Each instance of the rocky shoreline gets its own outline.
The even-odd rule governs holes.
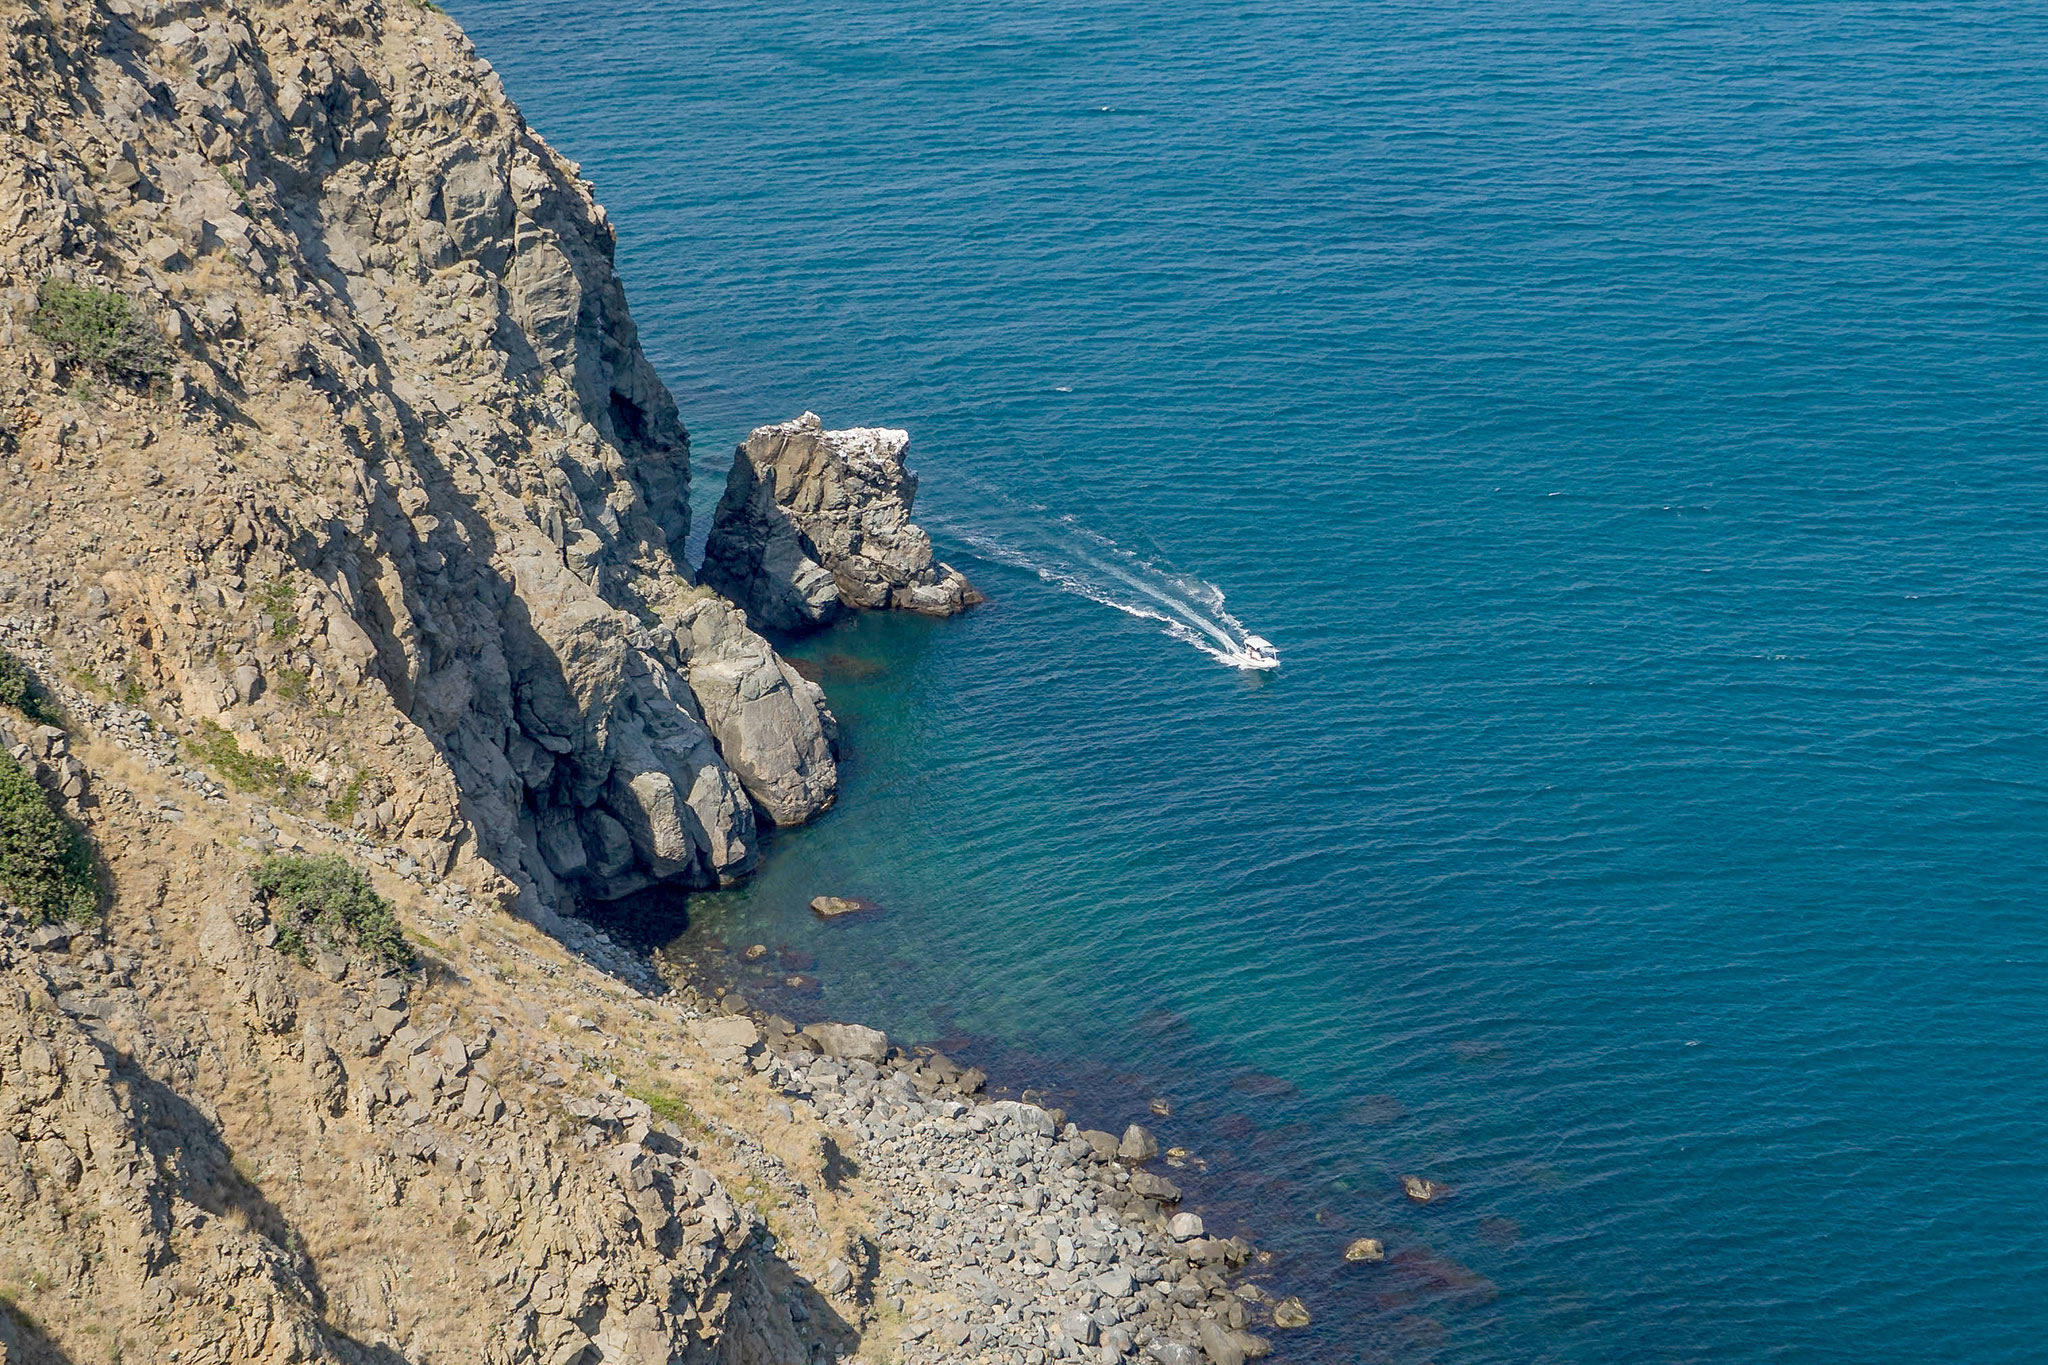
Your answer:
[[[172,1024],[219,1008],[163,1009],[178,988],[153,977],[183,932],[206,969],[190,986],[221,978],[253,1041],[267,1039],[287,1053],[326,1134],[359,1120],[392,1154],[374,1164],[379,1200],[394,1208],[422,1197],[406,1187],[449,1165],[457,1176],[502,1152],[509,1171],[531,1170],[537,1118],[558,1113],[557,1135],[619,1169],[663,1169],[672,1188],[743,1189],[776,1192],[757,1222],[738,1197],[700,1205],[733,1275],[776,1277],[751,1257],[770,1250],[798,1269],[776,1294],[794,1334],[757,1358],[773,1362],[846,1359],[1039,1365],[1048,1360],[1229,1365],[1270,1353],[1270,1331],[1306,1324],[1306,1310],[1244,1277],[1260,1258],[1241,1238],[1212,1236],[1157,1165],[1159,1142],[1137,1124],[1118,1134],[1080,1128],[1057,1108],[988,1093],[988,1077],[929,1048],[904,1049],[872,1027],[759,1014],[707,976],[660,971],[592,926],[571,921],[576,957],[530,978],[537,939],[520,945],[488,927],[496,912],[457,894],[431,870],[373,847],[369,861],[418,894],[411,917],[435,948],[423,973],[370,975],[337,958],[300,970],[264,952],[265,917],[244,891],[212,892],[185,925],[169,914],[82,931],[8,925],[0,937],[0,967],[52,1002],[53,1015],[139,1059],[176,1053]],[[94,773],[72,803],[100,829],[126,818],[173,833],[205,813],[247,821],[246,848],[306,850],[351,839],[346,829],[233,797],[142,711],[59,687],[70,722],[66,738],[39,731],[15,747],[50,775]],[[607,1019],[607,1005],[655,1023],[659,1041],[643,1062],[659,1080],[635,1082],[620,1052],[637,1041]],[[109,1150],[106,1135],[69,1138],[56,1127],[28,1165],[77,1184],[65,1155]],[[517,1015],[459,996],[487,981],[511,987]],[[515,1195],[497,1207],[501,1231],[513,1235],[539,1212]],[[35,647],[0,621],[0,640],[43,666]],[[24,1109],[0,1073],[0,1111]],[[819,1202],[830,1190],[853,1206],[828,1213]],[[179,1136],[181,1146],[222,1140],[203,1130]],[[562,1300],[567,1321],[587,1316],[571,1297]],[[518,1020],[548,1025],[523,1039]]]
[[[699,1035],[715,1042],[713,1060],[765,1076],[791,1117],[801,1111],[853,1136],[845,1157],[882,1190],[883,1210],[875,1226],[877,1292],[903,1323],[904,1362],[971,1360],[1037,1365],[1048,1359],[1228,1365],[1269,1355],[1274,1342],[1254,1329],[1304,1327],[1309,1313],[1297,1298],[1280,1298],[1243,1275],[1263,1259],[1244,1238],[1211,1236],[1199,1213],[1181,1208],[1182,1189],[1154,1167],[1162,1149],[1153,1133],[1134,1123],[1119,1134],[1081,1128],[1056,1107],[988,1094],[988,1076],[927,1046],[904,1050],[877,1029],[830,1020],[800,1027],[783,1016],[746,1013],[744,999],[684,976],[678,992],[702,1012]]]

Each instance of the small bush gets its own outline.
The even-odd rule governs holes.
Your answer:
[[[187,743],[191,754],[221,775],[230,785],[239,791],[277,793],[289,798],[297,796],[307,784],[305,776],[292,770],[282,760],[254,755],[241,749],[233,734],[212,721],[201,720]]]
[[[296,704],[305,702],[310,692],[311,678],[307,671],[287,666],[278,666],[272,673],[273,685],[278,696],[284,700]]]
[[[656,1115],[687,1131],[704,1131],[703,1122],[684,1098],[656,1082],[651,1081],[644,1084],[625,1086],[625,1093],[647,1104]]]
[[[299,624],[296,615],[296,587],[289,579],[268,580],[255,592],[255,599],[261,612],[272,617],[272,636],[281,639],[287,638],[296,633]]]
[[[100,887],[90,847],[82,834],[52,804],[31,773],[9,757],[0,754],[0,892],[37,922],[90,922],[98,917]]]
[[[20,711],[30,720],[42,724],[61,724],[61,714],[42,692],[22,663],[10,654],[0,650],[0,703]]]
[[[364,781],[362,774],[355,774],[344,788],[330,797],[325,807],[325,813],[328,820],[338,825],[346,825],[351,822],[360,806],[364,791]]]
[[[111,290],[74,285],[52,277],[42,283],[31,326],[67,368],[93,373],[107,380],[142,387],[169,374],[169,351],[153,322],[139,314],[127,298]]]
[[[219,173],[223,182],[236,196],[245,210],[253,215],[255,211],[246,185],[237,173],[225,167],[219,167]]]
[[[268,898],[279,933],[276,948],[300,962],[308,961],[317,946],[365,957],[381,965],[407,966],[414,957],[389,903],[379,896],[363,874],[338,855],[313,856],[280,854],[267,858],[254,873],[255,886]]]

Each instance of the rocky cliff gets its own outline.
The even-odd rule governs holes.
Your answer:
[[[757,1176],[736,1171],[732,1143],[698,1121],[687,1131],[635,1097],[587,1077],[554,1038],[551,1009],[603,1019],[629,992],[580,996],[546,983],[567,965],[550,942],[472,925],[457,929],[423,978],[306,971],[266,946],[276,931],[251,893],[243,859],[165,816],[194,794],[125,780],[123,757],[96,752],[104,799],[92,824],[110,858],[119,911],[104,933],[54,928],[0,935],[0,1356],[15,1365],[112,1361],[476,1361],[799,1362],[852,1340],[852,1329],[773,1252],[759,1216],[731,1192]],[[614,1054],[644,1078],[632,1088],[661,1102],[660,1081]]]
[[[959,572],[934,560],[930,537],[910,520],[918,479],[905,465],[908,433],[884,428],[825,429],[817,415],[807,412],[793,421],[757,428],[738,449],[706,543],[702,576],[766,627],[791,632],[817,628],[849,608],[895,608],[942,616],[956,613],[981,600]]]
[[[432,5],[371,0],[0,0],[0,457],[9,495],[0,501],[0,811],[0,1365],[266,1362],[763,1365],[1072,1359],[1230,1365],[1265,1345],[1244,1331],[1261,1294],[1231,1276],[1249,1249],[1180,1214],[1149,1137],[1084,1133],[1041,1107],[983,1096],[983,1076],[855,1025],[794,1026],[662,977],[562,910],[667,880],[708,887],[752,866],[762,824],[803,821],[834,798],[833,722],[821,696],[683,565],[689,440],[638,345],[612,263],[612,232],[575,169],[528,130],[460,32]],[[814,417],[760,455],[761,481],[843,603],[949,611],[968,596],[913,525],[900,433],[826,433]],[[265,889],[277,866],[341,869],[351,914],[375,904],[381,947],[315,937]],[[68,890],[50,901],[11,893],[40,857]]]
[[[799,823],[833,800],[832,722],[819,691],[780,660],[730,604],[693,584],[678,554],[687,531],[688,437],[641,351],[612,262],[613,232],[573,167],[527,128],[459,31],[428,7],[363,3],[250,7],[108,0],[92,5],[10,4],[0,180],[0,397],[41,515],[19,518],[0,598],[35,601],[66,664],[167,698],[176,724],[218,724],[249,752],[365,792],[353,823],[399,840],[423,863],[543,916],[578,895],[611,899],[663,879],[708,887],[750,869],[760,822]],[[146,398],[86,366],[59,366],[27,344],[40,288],[48,278],[115,293],[159,327],[170,345]],[[393,721],[366,747],[364,710],[390,707]],[[53,403],[37,390],[56,380],[73,400]]]

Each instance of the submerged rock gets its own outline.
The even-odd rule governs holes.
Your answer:
[[[960,573],[933,559],[930,537],[909,520],[918,480],[903,464],[909,434],[895,429],[863,427],[829,432],[815,414],[807,412],[793,421],[757,428],[739,448],[706,545],[702,581],[739,603],[756,625],[784,632],[820,627],[848,608],[897,608],[933,615],[951,615],[980,600]]]
[[[1384,1260],[1386,1255],[1383,1243],[1377,1238],[1363,1237],[1354,1240],[1345,1248],[1344,1259],[1348,1262],[1379,1262]]]
[[[813,912],[822,918],[832,919],[875,909],[874,903],[855,898],[822,895],[813,898],[809,903]]]

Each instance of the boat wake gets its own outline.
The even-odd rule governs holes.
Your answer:
[[[926,523],[996,562],[1033,573],[1043,582],[1136,618],[1159,624],[1168,634],[1220,662],[1241,670],[1262,671],[1279,668],[1280,658],[1272,643],[1250,631],[1226,609],[1224,593],[1215,585],[1138,554],[1066,516],[1045,517],[1042,509],[1032,508],[1036,516],[1015,518],[1016,525],[999,532],[940,519]]]

